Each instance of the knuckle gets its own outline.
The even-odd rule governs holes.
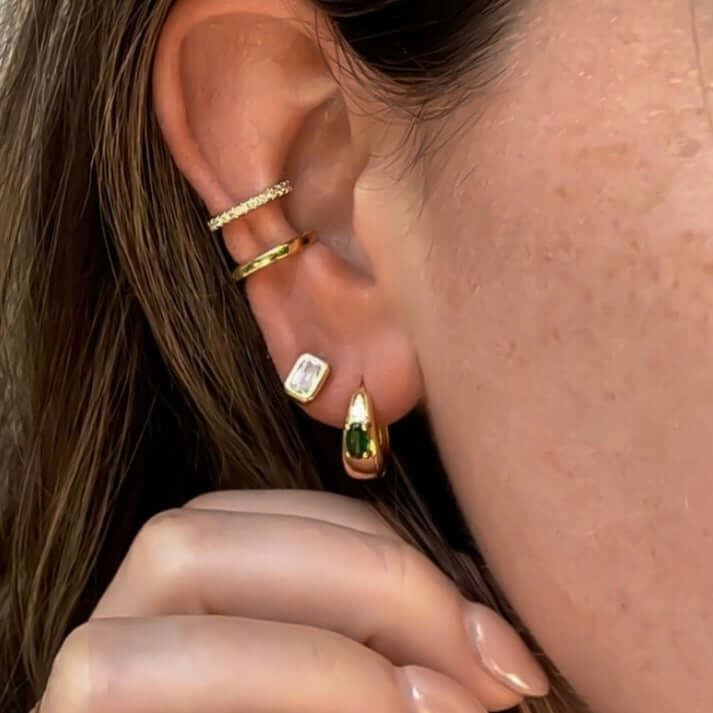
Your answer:
[[[128,553],[129,566],[152,574],[153,578],[172,580],[189,572],[191,563],[195,561],[195,554],[199,537],[198,529],[195,520],[188,511],[181,509],[170,509],[153,516],[143,526],[137,535]]]
[[[390,589],[402,590],[408,586],[408,582],[412,575],[417,564],[417,552],[403,541],[388,537],[376,536],[369,540],[373,552],[376,556],[380,565],[380,569]]]
[[[112,669],[107,663],[107,651],[100,643],[103,638],[96,635],[96,629],[90,621],[76,628],[64,641],[53,662],[47,686],[42,701],[42,713],[63,713],[70,710],[74,713],[94,713],[101,710],[109,688],[108,672]]]
[[[337,673],[339,666],[339,658],[334,656],[330,646],[325,645],[325,640],[329,637],[323,635],[322,640],[318,641],[314,641],[309,644],[305,662],[309,671],[317,671],[322,679],[326,681],[332,681]]]
[[[373,570],[380,571],[382,576],[380,586],[384,599],[399,607],[408,606],[413,602],[419,600],[424,593],[429,592],[429,596],[443,598],[444,602],[460,595],[453,584],[424,553],[402,540],[389,537],[377,536],[371,540],[370,545],[380,565]]]

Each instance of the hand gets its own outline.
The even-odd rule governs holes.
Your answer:
[[[512,628],[487,607],[465,601],[452,583],[424,555],[401,540],[370,505],[357,500],[321,492],[272,490],[214,492],[154,517],[143,527],[89,621],[70,634],[56,658],[41,705],[41,713],[427,713],[478,713],[510,707],[522,700],[522,694],[541,695],[548,689],[545,676]],[[470,641],[464,621],[469,621],[476,645]]]

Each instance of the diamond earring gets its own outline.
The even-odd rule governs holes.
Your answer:
[[[305,404],[314,400],[322,389],[330,373],[330,367],[325,361],[309,353],[305,353],[299,356],[283,384],[287,394],[299,402]]]

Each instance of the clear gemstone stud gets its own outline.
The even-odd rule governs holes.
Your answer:
[[[287,377],[284,383],[285,390],[291,397],[301,403],[309,403],[315,399],[323,387],[330,373],[330,367],[325,361],[309,353],[305,353],[299,356]]]

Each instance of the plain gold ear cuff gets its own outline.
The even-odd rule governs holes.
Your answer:
[[[317,240],[317,236],[315,232],[305,232],[284,243],[278,245],[260,254],[248,262],[237,266],[232,274],[233,279],[240,281],[245,279],[251,275],[277,262],[285,259],[298,252]]]
[[[371,398],[362,382],[359,389],[352,395],[348,405],[342,439],[342,450],[343,464],[348,475],[357,479],[375,479],[384,475],[389,455],[389,437],[388,428],[376,424]]]
[[[289,180],[283,180],[252,197],[211,218],[208,224],[210,230],[214,232],[230,222],[246,215],[252,211],[276,199],[288,194],[293,190],[293,186]]]

